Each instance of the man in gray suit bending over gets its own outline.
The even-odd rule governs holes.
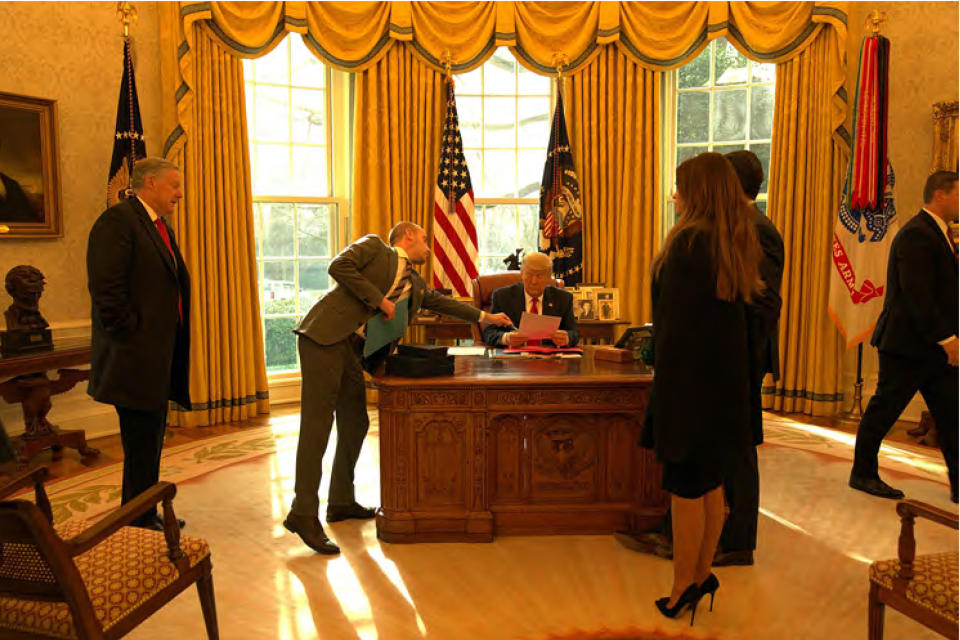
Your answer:
[[[413,267],[425,263],[430,254],[424,229],[411,222],[400,222],[390,231],[389,246],[376,235],[367,235],[347,247],[332,261],[328,271],[337,284],[314,305],[297,328],[302,380],[301,424],[296,461],[295,498],[283,526],[299,536],[306,545],[321,554],[336,554],[340,550],[326,535],[318,519],[321,465],[336,412],[338,435],[330,485],[326,518],[328,523],[352,518],[365,519],[374,517],[376,510],[356,504],[353,484],[354,470],[368,427],[363,368],[373,369],[371,362],[361,362],[367,320],[379,313],[392,320],[398,302],[407,299],[409,319],[415,317],[421,307],[472,322],[485,322],[503,326],[511,324],[506,314],[489,314],[428,289],[424,281]]]

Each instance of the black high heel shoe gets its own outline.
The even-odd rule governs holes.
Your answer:
[[[691,583],[683,592],[673,607],[668,607],[667,604],[670,600],[670,596],[661,598],[654,602],[661,614],[671,619],[676,617],[685,607],[689,605],[691,609],[691,626],[693,625],[696,608],[702,595],[699,586],[695,583]]]
[[[699,585],[700,592],[702,597],[708,594],[710,595],[710,606],[709,611],[712,612],[715,593],[719,587],[719,579],[711,572],[707,579]]]

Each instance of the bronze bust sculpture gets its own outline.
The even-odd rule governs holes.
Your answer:
[[[14,301],[4,312],[7,330],[2,333],[2,347],[3,355],[15,355],[26,352],[53,348],[48,324],[39,311],[39,302],[45,283],[44,276],[37,268],[27,265],[20,265],[11,269],[5,276],[5,288]]]

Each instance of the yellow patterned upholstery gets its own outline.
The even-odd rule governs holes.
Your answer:
[[[123,527],[103,542],[74,559],[90,598],[97,619],[106,631],[178,577],[178,571],[168,557],[167,546],[162,532],[132,527]],[[78,636],[67,604],[0,597],[0,629],[13,629],[48,635],[52,638],[74,639]],[[180,545],[192,568],[211,553],[204,539],[181,535]],[[74,521],[55,527],[57,534],[64,540],[79,534],[89,525],[83,521]]]
[[[905,595],[907,599],[955,623],[958,621],[958,604],[960,604],[960,587],[958,587],[958,564],[960,556],[956,551],[937,554],[917,555],[914,562],[914,578],[907,582]],[[874,562],[870,568],[870,580],[889,590],[894,590],[894,579],[900,568],[900,562],[895,559]]]

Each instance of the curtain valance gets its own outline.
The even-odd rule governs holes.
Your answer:
[[[179,2],[161,27],[165,48],[177,55],[163,83],[175,91],[178,104],[190,98],[194,28],[200,24],[225,50],[240,57],[258,57],[272,50],[288,32],[300,33],[309,49],[328,64],[349,71],[361,71],[376,63],[397,42],[409,42],[424,63],[440,71],[448,64],[454,72],[466,72],[484,63],[500,45],[510,47],[517,59],[530,70],[545,74],[578,72],[596,56],[604,45],[617,46],[631,61],[653,70],[670,70],[691,61],[712,40],[724,36],[747,57],[762,62],[785,62],[803,51],[824,28],[836,30],[838,45],[826,74],[837,95],[833,116],[836,131],[842,129],[846,108],[842,87],[845,81],[846,2],[306,2],[223,2]],[[167,111],[164,131],[172,132],[164,148],[168,154],[188,127],[186,105],[177,104],[178,115]],[[175,67],[180,77],[168,77]]]

